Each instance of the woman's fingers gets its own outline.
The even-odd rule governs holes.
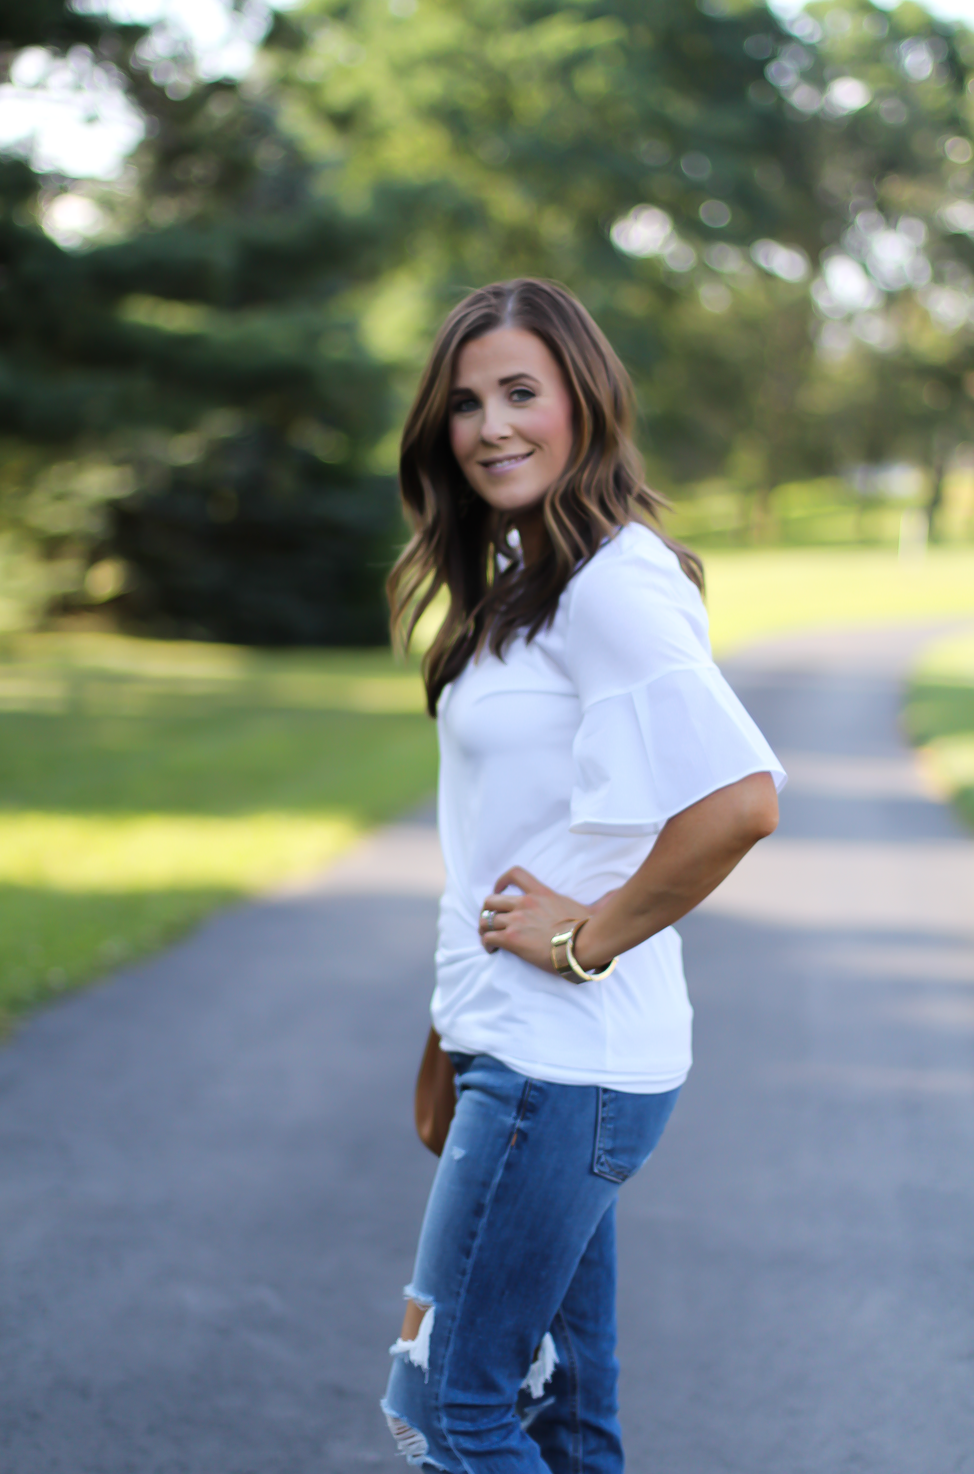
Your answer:
[[[505,895],[492,893],[483,900],[482,911],[491,910],[501,913],[513,910],[522,901],[523,897],[504,894]]]
[[[515,950],[516,944],[512,947],[512,937],[508,932],[508,928],[502,924],[489,931],[481,929],[481,940],[485,950],[491,953],[500,950]]]
[[[581,919],[590,915],[592,909],[551,889],[522,867],[513,867],[499,878],[495,892],[487,896],[482,904],[478,927],[481,942],[487,952],[508,951],[545,971],[551,971],[551,937],[570,918]],[[500,893],[505,886],[517,887],[516,892]]]
[[[514,866],[505,872],[495,883],[495,892],[501,892],[511,885],[515,886],[523,892],[529,894],[553,894],[550,887],[546,886],[532,874],[522,867]]]
[[[490,895],[483,901],[480,916],[480,924],[482,928],[488,924],[488,912],[496,919],[513,910],[519,898],[506,896]]]
[[[488,919],[485,915],[481,915],[479,926],[480,939],[487,952],[497,951],[499,944],[499,940],[503,935],[506,928],[506,923],[502,913],[495,913]]]
[[[505,915],[513,909],[517,898],[506,896],[497,896],[491,895],[485,899],[479,917],[479,932],[486,945],[487,939],[498,934],[505,926]],[[492,951],[497,949],[488,945],[487,950]]]

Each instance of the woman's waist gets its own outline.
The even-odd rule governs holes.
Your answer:
[[[515,1070],[542,1078],[575,1080],[581,1071],[593,1083],[608,1083],[621,1070],[630,1088],[660,1089],[659,1079],[678,1084],[689,1066],[692,1013],[682,974],[677,937],[675,948],[666,942],[648,951],[645,944],[625,956],[609,981],[575,987],[506,953],[437,957],[437,983],[432,1002],[432,1017],[439,1034],[460,1052],[483,1053],[507,1060]]]
[[[585,906],[592,906],[608,891],[616,889],[627,882],[642,862],[652,843],[645,836],[635,839],[595,836],[596,844],[580,848],[581,852],[566,856],[550,853],[530,854],[523,852],[510,855],[502,862],[485,861],[469,867],[446,863],[446,884],[441,900],[441,916],[450,915],[476,927],[484,901],[493,890],[500,873],[517,865],[527,870],[545,885]]]
[[[561,979],[526,962],[512,953],[501,948],[488,953],[479,933],[479,912],[452,909],[445,895],[440,909],[435,960],[438,981],[463,986],[493,977],[518,986],[539,987],[562,994],[566,985]],[[683,983],[682,941],[674,927],[668,927],[620,955],[615,975],[645,985],[657,977],[670,982],[677,978]]]

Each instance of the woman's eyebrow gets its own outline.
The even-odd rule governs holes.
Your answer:
[[[539,385],[541,381],[537,377],[528,372],[519,372],[503,377],[497,381],[500,386],[506,386],[517,381],[530,380]],[[464,386],[457,385],[450,390],[451,396],[468,395],[475,397],[477,392]]]

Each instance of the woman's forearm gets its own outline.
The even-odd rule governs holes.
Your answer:
[[[774,783],[769,773],[757,773],[719,790],[667,821],[649,855],[633,876],[595,911],[577,937],[574,949],[579,964],[586,969],[598,968],[614,956],[632,948],[683,917],[717,887],[758,840],[771,834],[777,825],[778,809]]]

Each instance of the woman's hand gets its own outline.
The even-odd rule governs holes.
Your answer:
[[[554,972],[551,960],[551,938],[568,919],[579,920],[593,916],[609,897],[604,897],[594,905],[586,906],[551,889],[522,867],[514,866],[496,881],[495,892],[485,898],[478,928],[487,952],[503,949],[550,973]],[[494,911],[493,928],[489,930],[483,911]],[[523,894],[500,894],[509,886],[516,886]]]
[[[645,860],[623,887],[606,893],[596,904],[587,907],[550,889],[523,868],[515,866],[499,878],[494,892],[484,900],[483,910],[496,912],[493,930],[488,930],[483,915],[478,928],[487,951],[505,949],[551,973],[551,938],[568,919],[590,921],[578,934],[573,950],[579,965],[587,971],[601,970],[615,956],[631,949],[677,921],[713,891],[755,843],[773,832],[779,818],[775,788],[769,772],[752,774],[712,794],[668,820]],[[520,888],[522,895],[500,895],[508,884]]]

